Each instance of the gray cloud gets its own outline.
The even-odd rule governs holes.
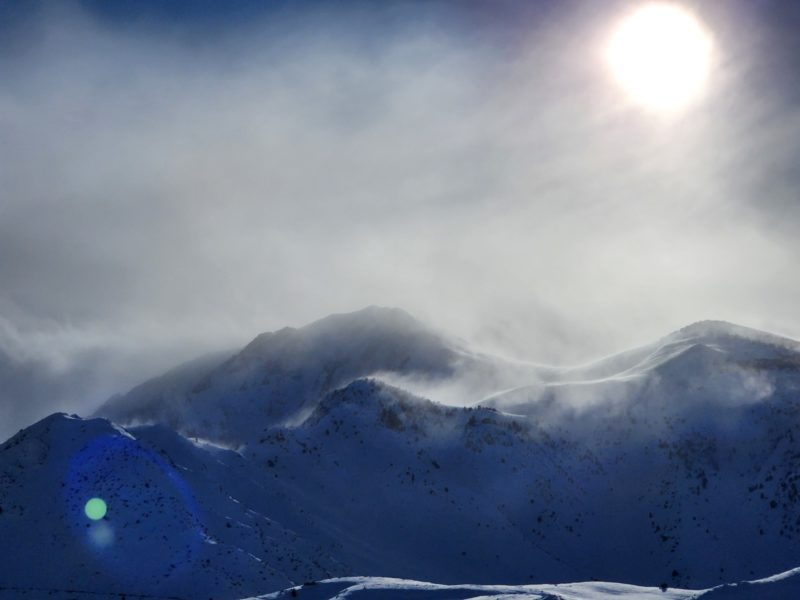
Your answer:
[[[27,25],[12,48],[0,55],[0,282],[0,347],[28,383],[1,401],[13,406],[6,433],[58,404],[83,409],[172,361],[243,342],[258,332],[372,304],[396,305],[492,350],[550,363],[575,362],[647,341],[697,319],[714,317],[800,336],[796,187],[787,170],[797,154],[798,114],[773,90],[751,88],[765,63],[752,11],[703,9],[709,27],[717,32],[717,67],[705,103],[673,121],[645,115],[626,105],[600,65],[598,48],[624,2],[600,12],[596,3],[572,3],[511,43],[452,24],[441,7],[382,32],[371,19],[333,13],[273,18],[199,39],[168,28],[111,26],[75,9],[45,13]],[[40,378],[56,382],[44,393],[35,389]]]

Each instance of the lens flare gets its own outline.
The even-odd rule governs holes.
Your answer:
[[[106,503],[102,498],[94,497],[86,502],[84,509],[86,516],[93,521],[97,521],[103,519],[107,513],[107,507]]]

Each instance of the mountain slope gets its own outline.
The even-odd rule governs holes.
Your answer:
[[[459,585],[445,585],[397,579],[370,577],[358,577],[334,579],[299,586],[247,600],[280,600],[286,598],[301,598],[305,600],[351,599],[356,600],[526,600],[792,600],[800,595],[800,568],[761,580],[728,584],[707,590],[694,590],[654,587],[644,587],[608,582],[594,582],[547,585],[501,586]]]
[[[797,502],[794,480],[797,469],[797,398],[782,398],[780,402],[744,405],[741,412],[693,427],[669,413],[645,417],[622,413],[613,418],[592,413],[551,424],[481,409],[448,408],[399,400],[376,382],[356,382],[324,402],[303,426],[273,433],[247,452],[257,460],[267,460],[279,478],[290,479],[310,497],[334,497],[339,501],[314,507],[311,512],[372,543],[368,554],[384,565],[382,574],[450,582],[463,581],[479,572],[482,582],[519,582],[544,578],[559,581],[596,579],[698,587],[790,568],[800,548],[795,513]],[[417,563],[408,563],[408,556],[423,558]]]
[[[305,540],[276,521],[252,509],[232,494],[261,498],[262,492],[251,480],[238,455],[229,451],[194,445],[162,427],[125,431],[101,419],[86,421],[59,414],[44,419],[0,446],[0,553],[3,557],[0,573],[0,587],[67,589],[194,598],[201,589],[217,597],[231,597],[334,573],[336,561],[328,557],[325,549]],[[109,509],[105,517],[97,521],[90,520],[84,512],[85,503],[94,496],[103,499]]]
[[[57,427],[38,424],[9,441],[0,452],[0,553],[11,554],[26,531],[35,531],[30,548],[17,559],[11,580],[24,579],[37,552],[69,552],[70,583],[109,585],[134,576],[117,565],[132,552],[154,557],[140,580],[150,593],[190,591],[203,584],[225,599],[261,593],[305,581],[359,574],[456,584],[466,581],[497,585],[598,580],[699,589],[761,577],[795,567],[800,550],[798,475],[800,466],[800,353],[796,342],[718,322],[692,325],[647,347],[580,368],[555,370],[501,363],[471,352],[384,308],[319,321],[307,328],[261,336],[237,355],[200,376],[190,368],[151,384],[143,400],[175,383],[180,401],[174,414],[183,430],[204,438],[234,441],[237,452],[184,438],[162,425],[119,429],[106,422],[53,417]],[[460,377],[488,372],[486,387],[528,377],[537,383],[492,396],[496,407],[445,406],[376,379],[357,376],[364,371],[397,380],[458,381]],[[57,498],[61,482],[86,497],[86,481],[123,503],[125,532],[99,555],[87,543],[85,522],[73,498],[56,513],[44,499]],[[69,459],[109,437],[124,448],[123,456],[81,461],[80,485],[68,485]],[[167,550],[191,566],[197,555],[208,561],[198,582],[164,566]],[[141,506],[160,508],[152,530],[144,529]],[[161,518],[175,547],[155,536]],[[35,522],[18,507],[36,506]],[[43,579],[57,584],[58,573],[44,571]],[[117,555],[110,568],[98,557]],[[143,407],[130,395],[132,410]]]
[[[398,579],[371,577],[354,577],[328,580],[289,589],[247,600],[279,600],[297,597],[306,600],[352,599],[357,600],[524,600],[692,600],[698,597],[699,592],[690,590],[667,590],[601,582],[554,585],[529,585],[519,586],[505,585],[487,586],[463,584],[459,585],[446,585]]]
[[[530,365],[498,359],[470,352],[462,345],[425,326],[403,311],[373,306],[353,313],[332,315],[299,329],[287,328],[260,335],[229,360],[185,366],[163,377],[143,384],[124,396],[112,399],[95,413],[120,423],[160,422],[186,433],[234,443],[244,443],[257,437],[273,425],[301,422],[325,394],[358,378],[375,375],[398,378],[404,385],[438,389],[439,393],[446,393],[447,381],[458,381],[459,400],[476,401],[498,389],[530,381],[540,370]]]
[[[580,367],[564,370],[553,381],[541,382],[498,393],[486,399],[483,404],[516,414],[525,414],[541,422],[559,421],[568,413],[575,415],[592,413],[601,418],[616,420],[620,413],[638,412],[642,419],[659,421],[692,417],[688,422],[692,427],[725,419],[726,413],[735,413],[773,398],[786,399],[796,392],[800,375],[800,342],[721,322],[710,321],[697,323],[682,329],[652,344]]]

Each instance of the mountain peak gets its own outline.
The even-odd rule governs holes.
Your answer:
[[[234,362],[261,360],[271,356],[283,364],[295,357],[298,367],[328,359],[334,359],[338,362],[345,358],[368,363],[367,356],[382,353],[413,362],[419,360],[424,368],[435,362],[439,371],[453,360],[453,351],[450,340],[422,323],[403,310],[372,305],[354,312],[333,314],[298,328],[289,327],[260,334],[241,351]],[[382,366],[378,371],[390,367]]]
[[[758,330],[742,326],[727,321],[710,319],[708,320],[703,320],[692,323],[675,332],[694,337],[719,336],[724,335],[742,337],[748,337],[753,335],[763,333]]]
[[[691,324],[671,334],[668,338],[673,339],[694,339],[704,342],[716,342],[728,339],[737,339],[798,350],[800,344],[796,340],[764,331],[720,320],[703,320]]]
[[[370,305],[359,310],[345,313],[334,313],[300,328],[304,330],[320,329],[329,326],[339,327],[356,326],[374,326],[398,328],[408,328],[421,329],[426,327],[410,314],[402,309],[394,307],[386,307],[375,305]]]
[[[300,423],[327,393],[360,378],[389,373],[429,380],[446,380],[464,361],[457,344],[400,309],[370,306],[356,312],[331,315],[299,328],[287,328],[261,334],[231,358],[213,367],[175,371],[164,378],[138,386],[131,393],[106,404],[101,413],[123,423],[161,422],[183,431],[230,443],[238,443],[254,438],[274,424]]]
[[[93,435],[108,434],[120,434],[130,436],[127,432],[105,418],[97,418],[85,419],[73,414],[72,415],[62,412],[57,412],[43,418],[17,433],[4,443],[0,447],[12,447],[29,437],[48,439],[61,437],[67,434],[71,435],[77,432],[89,432]]]
[[[376,332],[381,331],[390,332],[429,332],[428,328],[407,312],[398,308],[371,305],[356,311],[344,313],[335,313],[307,324],[300,327],[285,327],[278,330],[261,333],[245,348],[245,352],[258,348],[265,343],[272,344],[274,339],[292,339],[341,334],[347,335],[360,331]]]

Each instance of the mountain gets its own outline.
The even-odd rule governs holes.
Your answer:
[[[161,426],[124,430],[102,419],[85,420],[56,413],[21,432],[0,446],[0,542],[3,559],[0,574],[0,588],[74,590],[195,598],[201,589],[217,597],[231,598],[258,589],[273,589],[300,580],[322,577],[336,571],[337,562],[322,549],[276,521],[253,510],[238,497],[262,496],[263,489],[250,479],[252,472],[236,453],[211,446],[194,444]],[[107,503],[106,517],[94,522],[84,512],[87,501],[96,497]]]
[[[438,396],[453,395],[447,383],[457,384],[458,401],[476,402],[494,391],[527,382],[544,370],[532,365],[495,358],[469,351],[465,345],[425,326],[402,310],[372,306],[353,313],[332,315],[301,328],[287,328],[262,334],[233,356],[213,356],[184,365],[163,376],[142,384],[124,396],[112,398],[95,414],[123,424],[156,422],[166,424],[185,433],[233,443],[246,443],[273,426],[302,422],[324,394],[361,377],[378,375],[385,379],[394,377],[406,387],[436,391]]]
[[[688,326],[652,344],[603,359],[587,365],[563,370],[549,382],[539,382],[500,392],[486,399],[483,404],[516,414],[524,414],[542,422],[556,422],[575,414],[577,419],[588,413],[612,426],[620,424],[619,415],[625,413],[660,427],[664,420],[684,419],[691,429],[703,425],[712,429],[730,417],[735,420],[740,412],[759,406],[776,395],[793,395],[800,370],[800,342],[719,321],[705,321]]]
[[[0,587],[15,584],[196,598],[199,590],[218,599],[239,598],[352,574],[432,582],[464,589],[464,581],[496,586],[541,582],[614,581],[649,588],[624,592],[634,598],[660,592],[659,586],[703,591],[712,598],[754,590],[792,590],[796,576],[719,588],[794,568],[800,553],[800,520],[797,516],[800,463],[800,343],[717,321],[694,324],[644,347],[575,368],[548,369],[489,358],[427,328],[399,310],[374,308],[330,317],[303,328],[262,335],[232,357],[219,356],[187,365],[109,402],[104,412],[118,411],[124,423],[157,423],[121,427],[103,419],[82,420],[58,414],[30,427],[0,447],[0,554],[11,557]],[[614,583],[580,588],[516,588],[508,593],[592,598],[623,590]],[[445,405],[398,387],[407,382],[438,390],[465,390],[462,406]],[[93,496],[106,498],[109,515],[98,523],[90,523],[81,508]],[[40,555],[64,557],[56,566],[32,569]],[[347,583],[341,580],[293,590],[299,594]],[[369,579],[377,591],[385,579]],[[139,567],[129,557],[147,556]],[[386,589],[373,597],[394,597]],[[442,597],[459,597],[453,588]]]

